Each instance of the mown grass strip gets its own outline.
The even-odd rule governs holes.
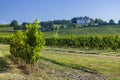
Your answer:
[[[75,68],[76,69],[80,69],[84,71],[93,73],[94,74],[101,74],[105,76],[114,77],[116,77],[120,78],[118,75],[120,75],[120,65],[119,67],[120,63],[120,59],[119,57],[111,56],[102,55],[86,54],[70,53],[64,52],[60,52],[56,51],[58,52],[52,51],[44,51],[46,52],[41,52],[45,54],[41,54],[41,56],[49,61],[53,62],[54,63],[69,67]]]
[[[52,62],[59,65],[67,67],[70,67],[74,69],[78,69],[83,71],[86,72],[94,74],[101,74],[96,71],[84,66],[76,64],[68,63],[63,63],[56,60],[46,58],[41,56],[41,59]]]

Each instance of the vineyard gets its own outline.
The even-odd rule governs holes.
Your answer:
[[[45,45],[44,49],[39,53],[40,52],[38,52],[40,60],[38,59],[36,64],[37,66],[37,70],[35,73],[33,70],[31,74],[30,70],[31,70],[29,66],[27,66],[27,72],[26,70],[22,73],[18,70],[18,72],[13,71],[9,70],[8,71],[10,75],[6,77],[6,79],[11,79],[10,76],[22,76],[23,77],[18,77],[18,79],[29,79],[33,80],[37,79],[46,80],[50,79],[51,80],[55,79],[60,80],[74,80],[79,79],[77,80],[87,79],[92,80],[90,79],[104,80],[108,79],[109,80],[116,79],[120,79],[119,74],[120,76],[119,65],[120,65],[119,60],[120,60],[119,56],[120,56],[119,52],[120,48],[120,43],[119,28],[117,25],[115,28],[111,27],[107,28],[108,27],[101,27],[100,31],[93,27],[94,28],[78,28],[67,30],[69,29],[60,30],[58,31],[58,35],[54,37],[55,32],[44,32]],[[0,73],[2,72],[2,71],[6,73],[7,72],[3,70],[3,67],[8,68],[5,66],[11,66],[6,61],[5,63],[4,57],[8,59],[11,59],[5,56],[8,55],[16,56],[16,58],[19,58],[17,64],[18,65],[11,63],[12,65],[16,65],[17,69],[20,69],[22,71],[24,71],[19,68],[18,62],[21,65],[22,60],[25,60],[27,63],[26,57],[28,57],[29,56],[24,56],[22,55],[34,54],[32,53],[28,53],[26,49],[30,50],[34,48],[30,46],[27,46],[34,42],[38,44],[37,42],[41,42],[39,38],[35,38],[35,36],[31,37],[32,33],[29,35],[25,32],[17,33],[10,31],[1,31],[0,34],[0,41],[1,45],[0,49],[1,53],[0,57],[1,68]],[[11,55],[9,49],[14,50],[12,54]],[[18,73],[18,75],[12,75],[10,74],[14,74],[11,72]],[[4,76],[3,78],[0,74],[0,79],[4,79]],[[106,30],[108,30],[110,34],[107,34]],[[8,53],[3,56],[1,56],[2,55],[7,52]],[[35,48],[34,52],[39,49]],[[105,31],[105,35],[101,33]],[[25,44],[19,42],[23,41]],[[30,29],[28,30],[32,31],[34,30]],[[80,34],[80,30],[82,33],[84,34]],[[12,45],[10,44],[12,39]],[[33,56],[33,60],[36,60]],[[2,65],[3,62],[6,65]],[[39,40],[39,41],[34,40],[36,39]],[[4,45],[3,44],[8,44],[6,45],[8,46]],[[10,48],[9,44],[10,45],[12,46]],[[14,37],[10,36],[14,35]],[[11,68],[14,70],[13,67]],[[5,76],[7,75],[2,74]],[[17,59],[13,59],[16,60],[17,60]],[[26,69],[26,64],[25,67]],[[27,74],[29,73],[30,75]]]
[[[90,49],[99,49],[97,50],[104,49],[109,49],[116,50],[120,49],[120,36],[118,35],[114,36],[88,36],[74,37],[57,37],[45,38],[46,44],[44,45],[48,46],[52,46],[65,47],[81,48]],[[3,43],[9,43],[10,39],[10,37],[0,37],[0,42]]]
[[[120,0],[11,0],[0,0],[0,8],[1,12],[0,17],[0,80],[120,80],[120,9],[119,11],[120,5]]]
[[[117,36],[88,36],[74,37],[64,37],[58,38],[54,37],[50,38],[46,38],[46,45],[51,46],[67,47],[69,47],[82,48],[97,49],[111,49],[116,50],[120,48],[120,36],[119,36],[115,35]]]
[[[93,35],[94,36],[98,35],[99,37],[99,35],[102,36],[107,35],[105,36],[110,35],[119,35],[120,33],[120,25],[104,25],[106,26],[102,26],[90,27],[81,27],[71,28],[67,28],[59,29],[58,32],[58,37],[74,36],[89,36]],[[43,32],[45,37],[52,37],[55,33],[52,31],[46,31],[48,32]]]
[[[102,36],[107,35],[105,36],[114,35],[119,35],[120,31],[120,25],[106,25],[104,26],[89,27],[79,27],[79,26],[75,28],[62,28],[58,30],[58,37],[74,36],[92,36],[90,35],[95,36],[100,36],[98,35]],[[10,35],[14,34],[13,29],[12,27],[0,27],[0,36],[12,36]],[[45,31],[44,33],[43,31],[44,37],[53,37],[55,33],[54,31]]]

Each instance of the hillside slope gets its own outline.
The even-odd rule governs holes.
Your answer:
[[[71,28],[67,28],[59,29],[58,34],[58,36],[61,36],[59,37],[64,36],[82,36],[87,35],[85,36],[90,35],[119,35],[120,33],[120,25],[105,25],[107,26],[103,26],[89,27],[81,27]],[[56,33],[52,31],[47,31],[49,32],[43,32],[46,37],[49,37],[54,35]]]

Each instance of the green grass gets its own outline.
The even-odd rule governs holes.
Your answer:
[[[12,36],[13,33],[14,35],[14,32],[0,32],[0,37],[8,37]]]
[[[74,69],[73,68],[60,65],[54,63],[50,61],[47,61],[42,59],[38,62],[36,66],[37,68],[33,70],[31,70],[31,74],[29,75],[27,75],[21,72],[23,71],[19,69],[17,65],[13,64],[9,58],[6,56],[10,55],[9,49],[9,45],[2,45],[1,43],[0,48],[0,80],[22,80],[20,79],[25,80],[75,80],[79,79],[77,80],[82,79],[95,79],[100,80],[104,78],[104,77],[90,73],[85,72],[80,70]]]
[[[41,60],[37,63],[36,68],[37,69],[32,70],[30,75],[27,75],[21,72],[23,71],[19,69],[18,66],[13,64],[7,56],[10,55],[9,49],[9,45],[2,45],[1,43],[0,48],[0,80],[22,80],[20,79],[25,80],[75,80],[79,79],[77,80],[83,79],[87,80],[88,79],[95,79],[100,80],[104,78],[104,77],[94,74],[86,72],[80,70],[74,69],[73,68],[60,65],[53,63],[54,62],[43,60],[45,59],[39,59]]]
[[[9,46],[7,45],[0,45],[0,74],[0,79],[2,79],[4,80],[4,76],[6,80],[19,79],[28,79],[35,80],[33,79],[46,80],[69,80],[90,79],[104,80],[111,79],[119,80],[120,78],[120,66],[119,68],[120,62],[120,58],[118,54],[118,56],[114,55],[109,52],[110,54],[111,55],[107,55],[104,53],[103,55],[103,51],[100,53],[98,55],[96,51],[96,54],[88,54],[92,52],[90,51],[82,51],[82,53],[77,49],[71,49],[73,48],[67,49],[55,48],[49,49],[47,49],[51,47],[48,47],[42,50],[41,55],[42,58],[40,60],[37,64],[37,68],[29,75],[27,75],[23,73],[21,73],[21,70],[17,68],[17,66],[10,62],[9,58],[6,56],[10,55],[9,48]]]
[[[83,27],[69,28],[59,29],[58,34],[59,37],[70,36],[80,36],[89,35],[87,36],[92,35],[119,35],[120,33],[120,25],[107,25],[105,26],[88,27]],[[13,32],[9,32],[9,31],[13,31],[13,28],[11,27],[0,27],[0,36],[11,36]],[[55,32],[51,31],[46,31],[48,32],[43,32],[45,38],[46,37],[53,37],[55,34]]]
[[[13,27],[0,27],[0,31],[13,31]]]
[[[11,76],[14,77],[18,76],[18,79],[24,78],[30,80],[28,79],[36,80],[34,79],[47,80],[68,80],[73,80],[82,78],[83,79],[96,79],[96,76],[98,79],[96,80],[102,80],[105,76],[105,78],[113,80],[113,79],[118,80],[120,80],[120,56],[118,53],[120,52],[113,52],[115,51],[109,52],[105,51],[95,51],[91,50],[87,51],[77,49],[73,48],[69,49],[68,48],[64,49],[58,48],[49,49],[50,47],[45,48],[41,53],[41,59],[38,63],[38,66],[39,68],[35,74],[34,72],[30,75],[26,75],[20,72],[16,66],[11,66],[10,64],[14,65],[11,62],[9,65],[9,58],[6,56],[10,55],[9,48],[9,46],[7,45],[0,45],[0,79],[4,78],[8,73],[7,78],[7,79],[12,80]],[[61,37],[68,36],[75,36],[94,35],[119,35],[120,33],[120,26],[118,25],[113,26],[109,25],[108,26],[90,27],[78,28],[80,27],[74,28],[70,28],[60,29],[59,31],[59,35],[57,35]],[[0,36],[10,36],[14,33],[12,32],[4,32],[4,29],[3,32],[0,32]],[[54,32],[44,32],[44,37],[49,37],[54,35]],[[11,70],[8,70],[12,68],[12,72]],[[18,75],[13,75],[13,74],[17,74]],[[79,78],[77,77],[82,76]],[[115,54],[112,54],[113,53]],[[20,77],[21,76],[23,77]]]
[[[64,52],[59,52],[61,51],[56,52],[52,50],[53,51],[49,50],[47,51],[43,51],[44,54],[41,54],[42,57],[47,60],[55,63],[58,64],[65,66],[68,66],[76,69],[80,69],[84,71],[96,74],[102,74],[103,76],[107,76],[109,78],[116,79],[120,79],[120,57],[112,56],[101,55],[89,54],[83,54]]]
[[[88,27],[83,27],[71,28],[59,29],[58,34],[59,37],[70,36],[77,36],[92,35],[119,35],[120,33],[120,25],[107,25],[105,26]],[[54,35],[54,32],[50,31],[52,32],[43,32],[45,36],[45,37],[49,37]]]
[[[6,57],[9,55],[10,55],[9,49],[9,45],[0,44],[0,57],[8,58]]]
[[[91,51],[82,51],[82,53],[77,49],[71,49],[73,48],[67,49],[56,48],[48,49],[51,47],[44,47],[46,48],[41,51],[41,57],[42,57],[38,63],[37,62],[37,66],[36,73],[34,69],[30,75],[28,75],[21,73],[21,71],[11,63],[10,62],[9,58],[6,56],[10,55],[9,48],[9,46],[7,45],[2,45],[1,43],[0,48],[0,79],[2,79],[4,80],[5,75],[6,76],[6,80],[9,80],[16,79],[17,76],[17,79],[29,79],[33,80],[37,79],[42,80],[72,80],[87,79],[91,80],[92,79],[103,80],[112,79],[119,80],[120,78],[120,57],[115,55],[105,55],[108,54],[113,54],[109,52],[104,53],[104,51],[103,51],[100,53],[98,55],[96,50],[96,54],[91,54]],[[11,75],[12,77],[12,78],[10,77]],[[9,75],[6,75],[7,74]]]

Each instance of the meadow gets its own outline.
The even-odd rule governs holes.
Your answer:
[[[9,45],[0,45],[0,65],[1,63],[0,70],[0,79],[3,80],[7,79],[5,80],[22,79],[30,79],[35,80],[33,79],[46,80],[81,80],[86,79],[93,80],[110,80],[114,79],[115,80],[119,80],[120,78],[120,66],[119,68],[120,62],[120,54],[116,53],[115,54],[108,52],[101,51],[101,52],[94,51],[94,54],[92,54],[92,51],[83,51],[76,49],[78,50],[73,50],[72,48],[68,49],[61,48],[57,48],[45,47],[41,52],[41,58],[39,62],[37,62],[37,69],[34,71],[29,75],[25,73],[16,65],[12,62],[11,61],[8,56],[10,55],[9,49]],[[28,67],[27,67],[28,69],[30,68]]]
[[[108,48],[102,49],[96,49],[98,48],[92,49],[90,48],[86,50],[84,47],[76,47],[64,46],[51,45],[45,46],[45,48],[40,52],[41,56],[40,60],[36,63],[36,67],[35,70],[31,70],[29,66],[22,67],[22,68],[12,62],[10,58],[10,50],[9,52],[10,47],[9,45],[1,44],[0,45],[0,80],[12,80],[16,79],[29,80],[29,79],[34,80],[76,80],[120,80],[120,59],[119,46],[118,44],[116,48],[118,48],[116,51],[111,49],[112,50],[106,49]],[[118,37],[114,37],[110,39],[113,39],[111,42],[116,42],[114,39],[118,39],[119,38],[120,27],[117,25],[113,26],[109,26],[103,27],[105,26],[97,27],[77,28],[73,28],[67,29],[69,28],[63,29],[59,29],[58,33],[58,37],[63,38],[67,36],[67,37],[74,36],[78,37],[91,36],[92,34],[93,38],[95,36],[115,36],[117,35]],[[4,37],[9,37],[13,34],[15,34],[13,32],[1,31],[0,33],[0,37],[6,38]],[[49,38],[54,36],[55,33],[53,32],[43,32],[45,38]],[[6,42],[2,41],[0,41],[4,43]],[[116,45],[118,43],[115,43],[115,47]]]
[[[119,35],[120,33],[120,25],[104,25],[106,26],[102,26],[90,27],[79,27],[79,26],[75,28],[63,28],[58,30],[58,37],[73,36],[87,36],[94,35],[92,36],[96,35],[94,36],[99,35],[97,36],[102,35],[100,36],[107,35]],[[11,27],[0,27],[0,36],[11,36],[13,32],[14,35],[13,28]],[[55,33],[54,31],[45,31],[47,32],[43,32],[44,37],[52,37],[56,34]]]
[[[54,48],[51,52],[51,50],[46,52],[47,53],[42,54],[42,57],[46,59],[46,60],[50,60],[50,61],[55,63],[58,64],[65,66],[71,67],[73,68],[82,70],[88,72],[95,74],[102,74],[102,75],[116,78],[118,77],[119,79],[120,71],[119,73],[120,68],[120,66],[119,68],[120,62],[119,64],[120,59],[119,55],[115,56],[117,55],[104,55],[108,53],[109,52],[103,53],[105,52],[99,53],[96,52],[96,54],[89,54],[90,51],[87,52],[83,51],[85,53],[78,52],[80,53],[76,52],[76,54],[74,51],[69,52],[69,49],[68,51],[64,51],[64,52],[60,50],[56,51],[58,50],[54,51]]]
[[[101,36],[106,35],[119,35],[120,33],[120,25],[107,25],[105,26],[88,27],[81,27],[71,28],[67,28],[59,29],[58,32],[58,37],[73,36],[85,36],[96,35],[94,36],[99,35],[103,35]],[[50,32],[43,32],[45,37],[53,37],[55,33],[52,31],[48,31]]]

